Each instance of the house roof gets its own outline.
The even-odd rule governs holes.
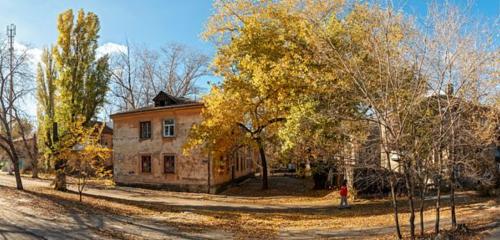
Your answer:
[[[112,114],[111,118],[118,116],[122,116],[124,115],[140,113],[144,112],[159,111],[167,109],[199,108],[204,106],[204,104],[200,102],[194,101],[190,99],[182,97],[177,97],[170,95],[163,91],[161,91],[152,99],[154,104],[148,106],[135,109],[127,111],[119,112]]]
[[[192,102],[190,103],[183,103],[179,104],[171,105],[156,107],[152,105],[127,111],[119,112],[115,113],[110,116],[112,118],[119,116],[121,116],[140,113],[147,112],[159,111],[169,109],[178,109],[195,108],[199,108],[204,106],[204,104],[199,102]]]
[[[100,121],[94,121],[91,123],[95,125],[93,126],[100,127],[104,124],[104,127],[102,131],[102,134],[111,134],[112,136],[113,132],[113,129],[107,124]]]

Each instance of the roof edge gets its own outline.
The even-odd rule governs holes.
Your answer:
[[[204,107],[204,104],[199,102],[194,102],[196,103],[189,103],[173,105],[158,107],[153,107],[142,109],[138,109],[121,112],[118,112],[110,115],[110,118],[113,118],[121,116],[131,115],[146,112],[150,112],[166,110],[173,109],[188,109],[200,107]]]

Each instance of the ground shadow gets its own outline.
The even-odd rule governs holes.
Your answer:
[[[384,199],[356,202],[352,204],[352,209],[338,209],[336,202],[329,205],[294,206],[272,205],[256,205],[246,204],[244,205],[221,203],[217,205],[206,205],[172,204],[167,202],[157,201],[143,201],[91,194],[87,193],[83,193],[84,198],[91,198],[109,201],[109,202],[132,206],[158,212],[170,211],[173,212],[182,212],[187,211],[210,215],[219,214],[236,214],[255,213],[273,215],[281,214],[290,216],[299,215],[316,219],[320,218],[339,217],[343,217],[348,218],[354,216],[368,216],[385,215],[393,212],[391,203],[388,199]],[[456,203],[457,207],[488,201],[488,198],[457,198]],[[32,194],[58,201],[75,203],[77,200],[71,201],[56,195],[51,195],[33,191],[26,191]],[[400,213],[409,213],[406,200],[401,198],[398,202]],[[425,202],[424,209],[427,210],[434,208],[435,201],[430,200]],[[443,208],[449,205],[449,201],[443,200],[441,205]],[[78,192],[68,191],[72,194],[78,195]],[[419,206],[419,202],[417,200],[414,205]],[[105,206],[102,210],[106,211]]]
[[[265,190],[262,190],[262,182],[261,178],[254,177],[233,186],[219,194],[221,195],[241,197],[262,197],[260,198],[269,197],[301,197],[322,198],[333,192],[329,190],[314,190],[314,181],[310,178],[301,178],[289,176],[269,176],[269,189]]]

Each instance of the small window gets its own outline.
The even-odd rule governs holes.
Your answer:
[[[175,120],[173,119],[167,119],[165,120],[164,121],[164,137],[171,137],[175,136]]]
[[[145,122],[140,122],[140,139],[147,139],[151,138],[151,122],[149,121]]]
[[[175,156],[173,155],[164,155],[164,173],[175,173]]]
[[[145,156],[141,156],[141,169],[143,173],[151,173],[151,156],[149,155],[143,155]]]

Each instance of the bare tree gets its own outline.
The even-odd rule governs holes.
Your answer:
[[[121,52],[113,56],[112,61],[112,86],[110,93],[112,97],[118,100],[118,103],[115,103],[120,110],[135,109],[137,108],[139,104],[136,99],[138,96],[138,85],[136,81],[137,76],[136,67],[137,67],[135,62],[131,62],[136,59],[132,55],[132,50],[129,42],[127,40],[126,45],[127,52]]]
[[[434,134],[435,141],[434,145],[438,160],[436,176],[438,191],[436,206],[436,217],[435,232],[439,232],[440,185],[442,180],[446,180],[450,183],[451,221],[453,229],[457,226],[455,207],[455,190],[457,186],[457,173],[461,172],[457,167],[473,166],[474,157],[462,154],[465,145],[469,144],[463,141],[468,138],[470,143],[472,135],[465,131],[470,122],[469,114],[481,114],[477,106],[486,104],[485,98],[489,95],[495,94],[498,88],[487,88],[488,82],[492,80],[498,83],[498,79],[493,74],[498,72],[498,46],[493,39],[498,35],[487,26],[479,24],[478,19],[471,19],[470,6],[465,9],[447,3],[441,4],[432,4],[429,8],[429,13],[425,23],[426,37],[421,40],[425,46],[425,72],[429,79],[430,94],[434,96],[437,111]],[[470,168],[470,173],[475,172]]]
[[[1,41],[0,44],[0,130],[0,148],[4,150],[10,159],[14,169],[17,189],[22,190],[23,188],[19,166],[19,156],[14,143],[13,125],[17,120],[16,116],[14,112],[20,111],[20,101],[30,90],[26,87],[31,85],[26,83],[31,77],[29,67],[29,59],[28,48],[17,49],[12,57],[12,62],[10,65],[10,58],[9,47],[5,41]],[[9,84],[12,77],[14,81],[12,85]]]
[[[111,92],[111,98],[118,101],[111,101],[118,110],[129,110],[147,106],[159,91],[164,91],[176,97],[185,97],[199,93],[198,82],[203,76],[209,75],[208,69],[209,59],[206,55],[189,49],[185,46],[180,44],[169,44],[163,47],[159,50],[150,49],[138,46],[134,46],[126,41],[127,51],[118,54],[113,57],[113,72]]]
[[[197,93],[198,89],[196,82],[200,78],[209,74],[207,67],[209,60],[207,56],[194,51],[189,50],[186,46],[178,44],[169,44],[161,49],[161,57],[163,60],[158,73],[158,78],[160,81],[159,87],[166,90],[167,93],[177,97],[183,97]]]

